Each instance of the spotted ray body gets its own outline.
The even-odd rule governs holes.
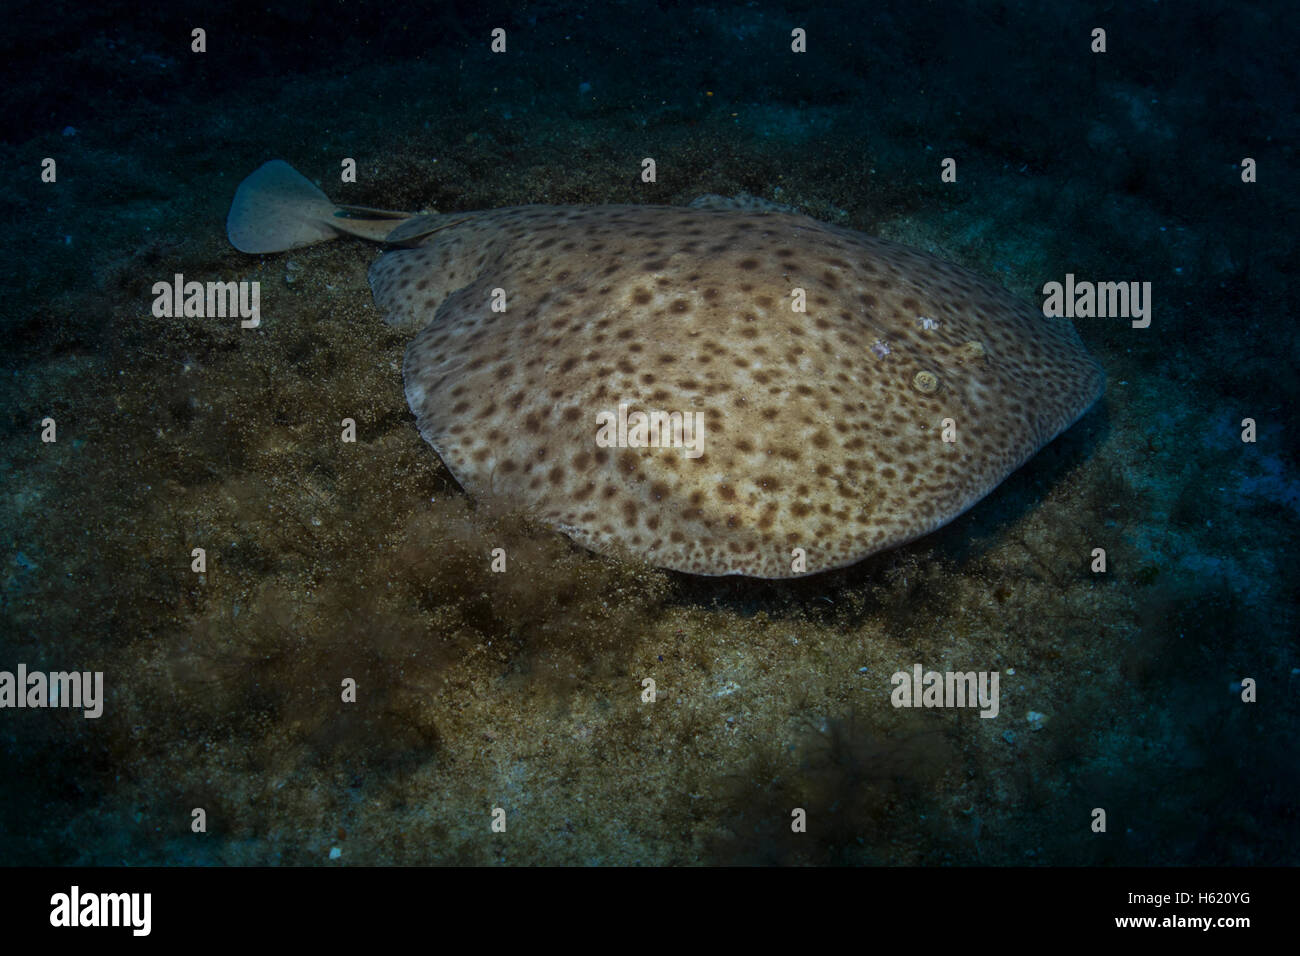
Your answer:
[[[794,214],[737,209],[654,206],[529,206],[463,214],[410,216],[336,206],[284,162],[263,166],[241,186],[227,223],[232,243],[247,252],[276,251],[350,232],[404,247],[380,256],[369,272],[375,301],[390,323],[417,331],[404,360],[405,391],[420,432],[469,494],[502,496],[597,552],[627,554],[660,566],[698,574],[783,578],[839,567],[928,533],[965,511],[1089,408],[1101,393],[1105,377],[1066,319],[1049,318],[976,274],[916,250]],[[683,447],[604,447],[597,415],[620,409],[701,415],[700,454],[692,458]],[[801,289],[807,311],[795,310]]]

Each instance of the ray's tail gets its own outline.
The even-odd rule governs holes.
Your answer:
[[[227,218],[227,234],[232,245],[242,252],[255,254],[277,252],[330,240],[344,234],[393,244],[412,244],[430,233],[464,221],[464,217],[416,214],[335,204],[318,188],[283,160],[273,160],[264,164],[242,181],[237,190]]]

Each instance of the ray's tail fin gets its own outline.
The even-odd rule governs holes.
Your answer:
[[[283,160],[271,160],[260,167],[239,184],[227,218],[227,236],[235,248],[246,253],[264,253],[277,252],[330,240],[342,233],[385,242],[392,231],[413,217],[408,213],[336,205],[319,189]]]

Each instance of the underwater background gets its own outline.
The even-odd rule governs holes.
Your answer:
[[[1289,4],[1017,2],[747,3],[221,3],[149,6],[109,3],[10,3],[0,33],[0,148],[10,193],[0,238],[3,419],[0,431],[0,669],[103,671],[107,700],[98,720],[67,710],[0,709],[0,864],[899,864],[920,865],[1295,864],[1299,771],[1295,545],[1300,513],[1296,426],[1297,21]],[[527,517],[466,496],[417,432],[400,386],[406,335],[383,324],[365,279],[378,248],[352,240],[253,258],[229,247],[224,219],[237,183],[268,158],[286,159],[340,202],[391,209],[473,210],[531,203],[686,203],[703,194],[762,196],[822,220],[936,252],[1038,303],[1044,283],[1066,276],[1153,283],[1152,325],[1079,318],[1074,326],[1108,374],[1102,401],[973,509],[938,532],[841,570],[791,581],[699,578],[591,554]],[[263,327],[252,335],[228,319],[154,317],[152,285],[185,279],[261,282]],[[925,668],[1001,672],[1001,713],[890,707],[891,674]],[[529,574],[491,572],[491,548],[504,547]],[[340,446],[338,419],[356,418],[359,444]],[[357,158],[357,183],[338,183],[341,158]],[[340,703],[342,678],[357,680],[358,703]],[[941,182],[940,160],[957,158],[958,182]],[[791,832],[791,808],[807,810],[807,833]],[[656,158],[657,183],[640,181],[643,157]],[[207,549],[207,572],[190,570],[194,547]],[[1090,570],[1095,547],[1107,549],[1107,573]],[[641,702],[643,678],[655,679],[659,701]],[[491,831],[492,808],[506,810],[507,832]],[[45,418],[58,422],[58,442],[40,440]],[[794,28],[806,30],[807,53],[791,52]],[[505,55],[489,48],[496,27],[509,37]],[[206,53],[191,52],[193,28],[206,31]]]

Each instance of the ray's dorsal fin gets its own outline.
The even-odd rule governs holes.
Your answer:
[[[344,233],[379,242],[389,241],[389,234],[411,220],[424,218],[408,213],[354,206],[338,206],[312,183],[282,160],[273,160],[264,164],[247,177],[238,187],[227,218],[227,236],[235,248],[246,253],[266,253],[283,251],[330,240]]]
[[[461,214],[421,214],[406,219],[386,234],[384,241],[390,244],[405,245],[416,245],[427,236],[467,221],[474,216]]]

